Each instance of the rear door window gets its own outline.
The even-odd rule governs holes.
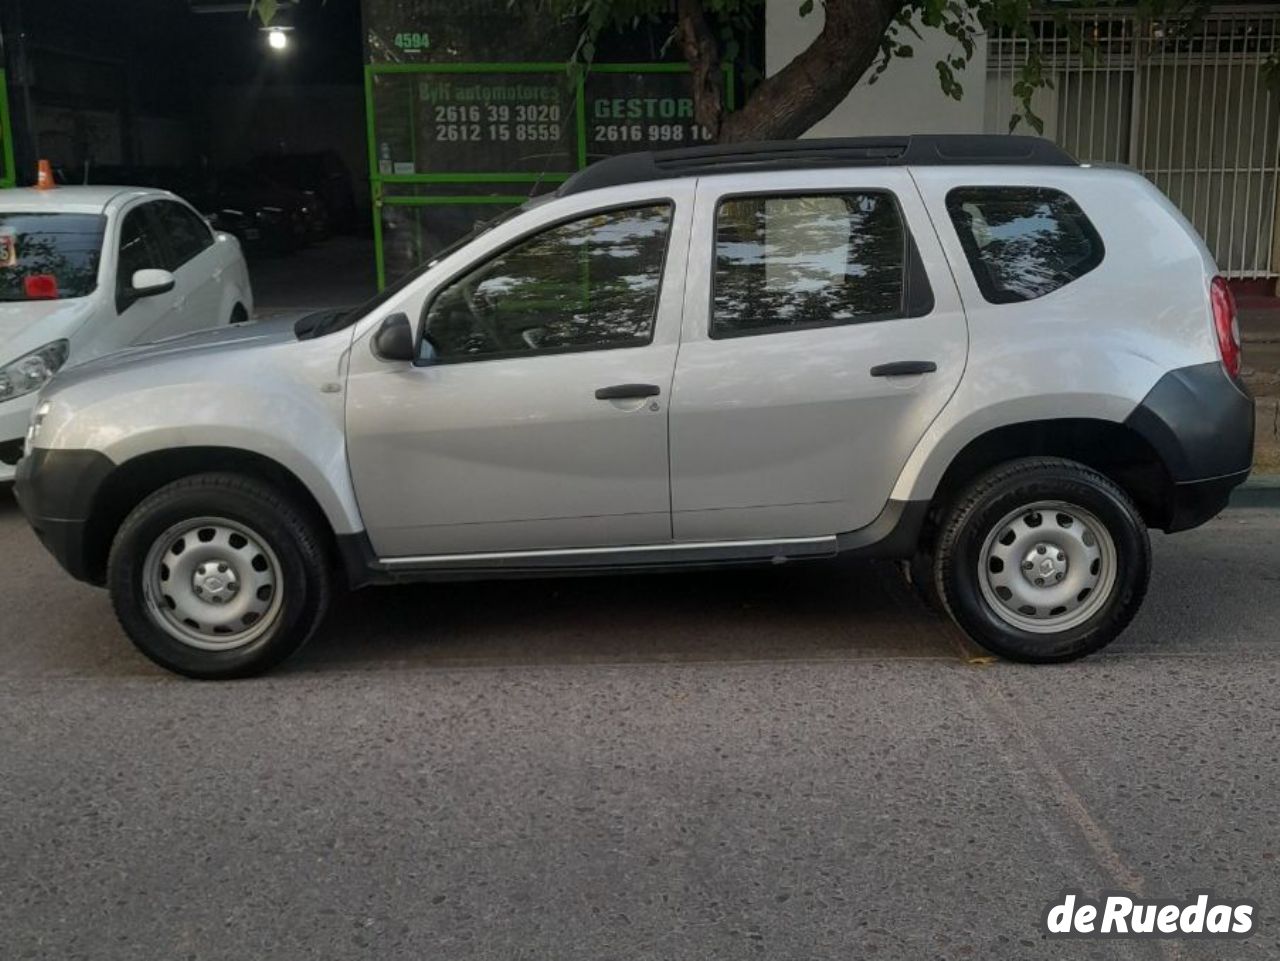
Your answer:
[[[1036,299],[1064,287],[1096,268],[1104,258],[1103,242],[1089,219],[1070,196],[1055,189],[1020,187],[986,186],[956,188],[947,195],[947,208],[982,295],[990,303],[1007,304]]]
[[[894,197],[883,190],[825,194],[729,197],[720,202],[716,217],[714,284],[710,336],[717,339],[894,319],[907,316],[909,237]]]

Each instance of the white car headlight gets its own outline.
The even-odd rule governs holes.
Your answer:
[[[69,343],[63,338],[45,345],[0,368],[0,401],[11,399],[39,390],[67,360]]]

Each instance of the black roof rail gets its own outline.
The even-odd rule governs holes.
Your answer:
[[[1029,165],[1078,166],[1076,159],[1052,142],[1038,137],[1004,135],[912,135],[906,136],[811,139],[715,145],[651,152],[630,153],[602,160],[573,175],[557,190],[560,196],[611,186],[678,177],[775,170],[859,166],[992,165]]]

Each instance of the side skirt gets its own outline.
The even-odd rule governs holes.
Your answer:
[[[779,565],[796,561],[850,556],[905,560],[913,555],[930,505],[923,501],[890,501],[873,523],[851,532],[814,537],[678,543],[620,547],[451,554],[377,558],[365,532],[337,537],[339,550],[351,589],[375,584],[588,575],[713,568],[735,565]]]

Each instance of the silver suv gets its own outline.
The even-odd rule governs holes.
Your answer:
[[[1082,166],[1045,140],[1009,137],[914,137],[701,148],[607,159],[469,237],[357,310],[201,333],[113,355],[59,375],[44,391],[32,421],[16,492],[33,528],[72,576],[107,586],[122,626],[147,657],[191,677],[234,677],[265,670],[299,648],[318,627],[334,589],[380,583],[796,561],[850,554],[902,560],[919,588],[981,645],[1010,659],[1062,662],[1101,648],[1127,626],[1144,596],[1150,569],[1148,527],[1177,532],[1219,512],[1251,466],[1253,404],[1238,379],[1240,349],[1232,298],[1203,243],[1170,202],[1136,172]]]

